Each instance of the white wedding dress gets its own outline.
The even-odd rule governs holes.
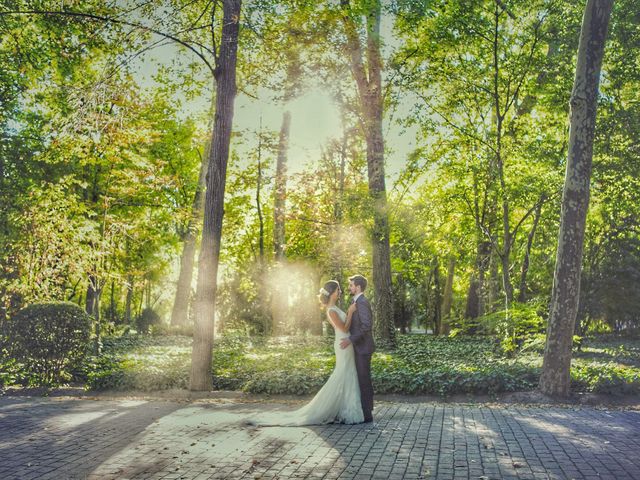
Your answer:
[[[249,419],[249,424],[265,426],[295,426],[325,424],[334,422],[338,423],[353,424],[362,423],[364,418],[361,404],[359,384],[355,365],[353,344],[344,349],[340,348],[340,341],[344,338],[348,338],[349,334],[335,329],[335,337],[334,348],[336,359],[335,368],[327,381],[311,401],[303,407],[293,412],[276,412],[268,413]],[[346,319],[346,313],[334,306],[327,309],[327,316],[330,310],[336,312],[343,324]]]

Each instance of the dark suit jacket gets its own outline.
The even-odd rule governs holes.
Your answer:
[[[353,314],[350,329],[350,339],[353,345],[356,354],[370,354],[374,352],[375,348],[372,332],[373,316],[371,306],[368,300],[364,295],[360,295],[356,302],[356,310]]]

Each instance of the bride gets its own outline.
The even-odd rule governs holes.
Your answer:
[[[319,300],[325,306],[327,318],[335,330],[334,350],[336,358],[335,368],[327,381],[311,401],[303,407],[293,412],[275,412],[250,419],[249,423],[254,425],[291,426],[322,424],[335,422],[349,424],[363,423],[364,419],[360,398],[360,392],[354,357],[354,350],[352,344],[344,349],[340,347],[340,340],[349,337],[349,330],[352,315],[355,310],[355,304],[351,306],[346,314],[335,305],[342,292],[338,281],[330,280],[320,289]]]

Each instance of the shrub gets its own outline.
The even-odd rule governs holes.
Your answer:
[[[125,371],[124,362],[111,355],[105,355],[97,357],[93,357],[84,367],[86,378],[85,388],[92,390],[116,389],[121,388],[124,382]]]
[[[147,306],[136,319],[136,327],[139,333],[149,334],[152,328],[153,327],[157,328],[162,322],[161,318],[158,313],[151,308]]]
[[[86,380],[85,388],[92,390],[150,390],[174,388],[186,388],[189,376],[191,338],[185,337],[155,337],[139,335],[128,335],[121,337],[105,337],[103,341],[104,350],[100,356],[90,358],[85,362],[84,369]]]
[[[571,372],[571,381],[573,389],[580,391],[613,394],[636,394],[640,392],[640,374],[637,369],[613,363],[601,364],[603,363],[591,363],[584,365],[572,365]]]
[[[8,350],[9,356],[22,365],[28,377],[28,383],[32,385],[54,386],[69,380],[71,376],[70,371],[78,366],[86,354],[90,339],[91,319],[78,305],[68,302],[56,302],[52,303],[33,304],[18,312],[7,324]]]
[[[537,333],[526,336],[522,342],[522,346],[520,349],[520,353],[531,352],[540,354],[544,353],[546,342],[546,333]],[[580,351],[584,338],[573,334],[572,341],[572,348],[574,352]]]
[[[520,303],[514,302],[508,312],[504,310],[496,312],[483,316],[478,319],[481,330],[485,333],[491,335],[495,335],[501,352],[506,355],[511,356],[517,352],[523,345],[526,339],[544,331],[545,327],[545,321],[539,312],[541,305],[534,303]]]
[[[19,376],[19,366],[17,364],[15,359],[10,357],[8,351],[4,348],[0,348],[0,388],[11,385],[15,384]]]

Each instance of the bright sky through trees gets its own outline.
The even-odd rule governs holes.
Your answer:
[[[259,132],[261,117],[263,129],[278,132],[281,125],[283,111],[290,110],[292,117],[288,171],[293,174],[302,171],[304,167],[318,161],[323,147],[327,144],[329,139],[341,137],[342,128],[339,109],[330,93],[312,85],[304,94],[285,105],[272,99],[277,93],[263,88],[259,93],[258,98],[253,98],[240,90],[235,105],[234,132]],[[385,146],[389,153],[386,158],[388,179],[392,181],[406,165],[407,157],[415,147],[416,130],[412,128],[401,128],[396,121],[407,116],[412,105],[412,100],[407,96],[396,110],[390,112],[386,115],[384,128],[385,136]],[[181,55],[191,55],[187,52],[180,51],[173,43],[157,47],[133,61],[138,63],[132,70],[139,72],[136,81],[145,88],[153,88],[157,85],[153,78],[162,66],[168,66]],[[184,107],[181,113],[185,115],[205,113],[208,109],[210,89],[204,89],[204,94],[191,100],[182,99]],[[242,145],[233,145],[237,149],[244,150],[256,146],[249,142]],[[383,29],[391,36],[391,24],[383,19]],[[390,47],[386,47],[385,55],[390,52]]]

